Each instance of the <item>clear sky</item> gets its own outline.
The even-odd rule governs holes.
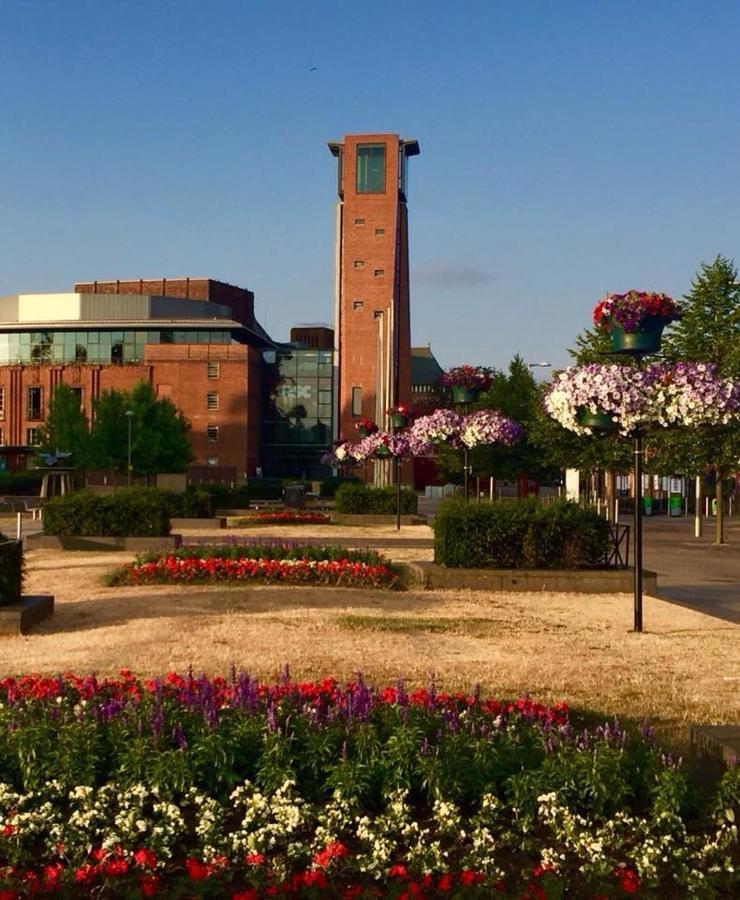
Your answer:
[[[618,2],[378,0],[368,3],[321,0],[0,0],[0,293],[70,290],[75,280],[207,275],[254,289],[258,317],[274,337],[285,340],[291,323],[330,320],[332,314],[335,163],[325,144],[350,132],[390,131],[420,140],[421,155],[410,160],[409,192],[413,344],[430,344],[443,366],[466,362],[504,366],[517,351],[527,360],[564,364],[575,335],[589,324],[592,305],[608,290],[651,289],[681,295],[700,262],[720,253],[740,259],[740,3],[624,0]]]

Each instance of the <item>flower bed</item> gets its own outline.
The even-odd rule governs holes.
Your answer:
[[[267,512],[257,513],[253,518],[257,523],[262,524],[268,523],[290,525],[317,524],[331,524],[331,516],[321,513],[291,511],[287,511]]]
[[[292,584],[315,584],[355,587],[395,588],[400,586],[400,577],[387,560],[377,553],[339,548],[279,544],[275,545],[234,545],[186,547],[174,552],[147,554],[116,571],[110,578],[110,585],[263,581],[269,583]]]
[[[740,800],[740,769],[729,770],[712,792],[690,781],[687,771],[654,745],[648,728],[629,734],[614,720],[597,727],[576,727],[566,707],[438,693],[435,686],[409,693],[402,684],[373,691],[360,679],[342,688],[335,682],[260,684],[241,672],[222,679],[173,674],[143,681],[124,671],[119,678],[72,677],[4,679],[0,685],[0,898],[34,895],[133,897],[137,896],[254,898],[292,896],[342,898],[619,896],[644,892],[650,896],[733,896],[738,882],[733,866],[738,834],[733,820]]]

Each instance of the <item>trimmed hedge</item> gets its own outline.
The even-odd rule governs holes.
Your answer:
[[[214,503],[210,493],[198,487],[189,486],[186,491],[181,493],[167,492],[169,497],[169,513],[171,518],[210,518],[213,514]]]
[[[455,498],[441,504],[434,518],[435,548],[435,562],[450,567],[476,568],[583,569],[605,568],[610,542],[610,525],[594,512],[564,500],[545,505],[534,499],[511,503],[474,504]]]
[[[23,550],[21,541],[7,539],[5,535],[0,534],[0,606],[20,602],[23,577]]]
[[[351,514],[362,514],[391,515],[396,514],[397,491],[395,487],[383,487],[379,488],[371,487],[361,483],[347,483],[340,486],[335,495],[335,509],[338,513]],[[418,497],[414,491],[404,487],[401,492],[401,514],[416,514],[418,506]]]
[[[37,469],[32,469],[15,472],[0,472],[0,495],[38,495],[40,492],[41,484],[45,470]]]
[[[323,480],[320,487],[320,497],[334,497],[339,487],[346,483],[359,483],[359,479],[354,476],[340,476],[330,476]]]
[[[45,534],[65,536],[164,536],[170,533],[170,512],[173,495],[169,492],[153,488],[138,487],[120,491],[107,495],[98,495],[86,490],[51,499],[45,506],[43,521]]]

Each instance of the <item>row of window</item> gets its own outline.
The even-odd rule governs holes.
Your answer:
[[[38,427],[28,427],[26,430],[26,446],[40,446],[41,442],[41,433],[42,429]],[[209,443],[214,443],[219,441],[219,425],[208,425],[206,431],[206,438]],[[0,446],[5,446],[5,435],[4,428],[0,426]]]
[[[209,331],[176,331],[166,330],[154,332],[143,331],[40,332],[8,333],[0,334],[0,364],[53,362],[62,363],[111,363],[140,362],[144,356],[144,347],[148,344],[228,344],[232,341],[230,332],[221,330]]]
[[[374,230],[374,236],[384,236],[386,232],[386,229],[382,227],[375,227]],[[362,227],[366,226],[366,222],[365,218],[355,218],[354,221],[355,226]]]
[[[356,270],[360,270],[364,269],[364,260],[360,259],[355,259],[353,263],[353,268]],[[373,272],[374,277],[385,277],[385,269],[381,268],[375,268]]]

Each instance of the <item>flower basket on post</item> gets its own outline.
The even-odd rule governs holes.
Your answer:
[[[593,321],[597,329],[610,334],[613,352],[638,356],[659,352],[663,329],[668,324],[680,318],[681,310],[678,304],[668,295],[660,293],[631,290],[624,294],[609,294],[595,306],[593,313]]]
[[[619,426],[611,414],[602,411],[594,412],[587,407],[582,407],[577,411],[576,418],[579,425],[586,428],[603,431],[617,431]]]
[[[489,389],[492,383],[491,369],[469,365],[461,365],[447,371],[439,378],[440,387],[450,391],[453,403],[471,403],[476,401],[481,393]]]
[[[398,406],[390,407],[387,411],[391,426],[394,430],[398,429],[402,429],[407,426],[409,417],[409,411],[407,406],[403,404],[399,404]]]
[[[466,404],[476,402],[480,394],[480,388],[468,388],[460,386],[453,386],[451,390],[453,404],[454,403]]]

